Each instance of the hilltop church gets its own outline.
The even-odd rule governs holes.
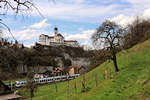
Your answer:
[[[56,26],[54,29],[54,36],[50,36],[42,34],[39,36],[39,44],[44,45],[54,46],[63,45],[74,47],[78,47],[79,46],[78,41],[74,40],[65,40],[63,36],[61,35],[63,34],[58,33],[58,29]]]

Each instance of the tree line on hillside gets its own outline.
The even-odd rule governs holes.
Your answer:
[[[85,56],[85,57],[89,57],[89,56],[93,58],[91,65],[88,69],[91,69],[109,59],[113,60],[115,68],[115,69],[118,73],[119,70],[117,64],[117,60],[116,55],[120,50],[125,49],[131,48],[133,46],[150,38],[150,29],[149,31],[150,25],[150,21],[148,20],[143,20],[138,17],[137,17],[135,21],[131,24],[126,27],[126,29],[123,28],[116,24],[116,23],[108,21],[103,22],[101,26],[97,28],[95,33],[94,33],[92,37],[93,43],[98,47],[103,45],[104,49],[84,52],[85,51],[81,48],[74,48],[72,53],[72,49],[68,49],[68,47],[65,48],[68,53],[69,51],[69,55],[72,56],[80,55],[80,57]],[[42,53],[43,52],[41,48],[42,47],[36,47],[33,49],[23,49],[21,50],[16,47],[12,48],[9,48],[11,50],[7,50],[8,48],[1,48],[0,52],[4,54],[0,55],[1,56],[0,67],[5,68],[2,70],[6,70],[11,69],[9,65],[14,66],[18,65],[20,63],[27,63],[27,64],[32,66],[40,64],[42,65],[43,63],[47,65],[54,65],[56,64],[54,60],[48,56],[47,55],[56,56],[62,56],[59,50],[55,51],[56,47],[54,50],[51,49],[53,52],[46,51],[46,55],[39,53],[40,49]],[[13,10],[16,14],[21,12],[24,11],[36,9],[37,12],[42,16],[38,9],[34,4],[35,3],[31,0],[23,0],[25,1],[18,0],[14,0],[11,2],[8,0],[1,0],[0,3],[1,12],[0,16],[6,15],[8,10]],[[7,28],[11,35],[13,36],[11,32],[10,33],[10,29],[5,23],[4,24],[2,19],[0,19],[0,26],[3,27]],[[6,41],[7,45],[10,43]],[[101,42],[101,43],[98,42],[102,41]],[[26,56],[27,58],[24,57]]]
[[[64,59],[63,61],[65,64],[64,53],[68,53],[71,57],[88,57],[92,58],[91,63],[92,64],[88,67],[88,71],[89,71],[105,61],[109,59],[114,60],[114,64],[116,67],[116,71],[119,71],[118,67],[116,64],[115,59],[117,62],[117,58],[115,57],[116,53],[123,49],[127,49],[132,47],[133,46],[150,38],[150,21],[148,20],[142,20],[137,17],[133,24],[128,25],[125,29],[113,22],[105,21],[96,31],[97,37],[101,39],[101,44],[97,44],[96,46],[98,47],[103,45],[106,48],[98,50],[96,50],[84,51],[83,48],[76,48],[64,46],[56,47],[36,45],[32,48],[26,48],[22,45],[21,49],[15,45],[12,47],[8,46],[13,43],[6,40],[5,41],[4,43],[0,42],[0,68],[2,73],[1,74],[1,78],[7,79],[8,78],[12,75],[12,76],[17,77],[18,76],[15,69],[21,64],[29,66],[39,66],[37,65],[46,66],[52,66],[57,67],[57,62],[53,59],[56,57],[61,57]],[[113,36],[113,34],[108,32],[108,30],[108,28],[113,29],[113,28],[107,26],[110,24],[110,26],[114,25],[114,28],[117,34]],[[114,42],[108,41],[111,36],[110,35],[115,38],[113,41]],[[106,32],[110,34],[105,35],[104,36],[104,32],[106,34]],[[15,44],[18,44],[16,40]],[[114,45],[112,45],[108,44],[110,43]],[[112,31],[109,30],[110,32],[114,32]],[[7,73],[7,76],[4,75]],[[101,36],[101,37],[98,36],[102,35]],[[103,28],[105,27],[106,29]],[[117,33],[120,32],[119,34]]]
[[[119,72],[119,68],[118,67],[116,54],[120,51],[124,49],[127,49],[132,47],[137,44],[149,39],[150,39],[150,20],[147,20],[141,19],[138,17],[137,17],[134,22],[126,27],[122,27],[114,22],[107,20],[104,22],[103,22],[101,26],[97,28],[96,32],[93,34],[91,40],[92,38],[93,43],[96,48],[102,47],[102,49],[98,50],[94,50],[92,51],[94,55],[91,65],[92,66],[88,69],[90,70],[94,68],[105,61],[110,59],[111,60],[113,61],[115,70],[117,72]]]
[[[26,65],[28,67],[45,66],[62,67],[58,65],[58,61],[54,59],[57,57],[63,58],[62,59],[63,63],[65,68],[68,67],[68,64],[71,65],[70,62],[71,62],[70,59],[65,59],[64,53],[65,54],[66,52],[69,56],[74,57],[90,57],[87,52],[82,49],[84,48],[76,48],[64,46],[54,47],[49,46],[35,45],[35,46],[31,48],[27,48],[23,46],[21,47],[16,46],[18,45],[13,44],[13,46],[10,46],[10,44],[12,45],[9,41],[5,40],[6,43],[3,43],[3,46],[1,41],[0,43],[0,79],[6,79],[16,77],[20,77],[20,75],[18,75],[17,68],[17,66],[24,66]],[[7,76],[6,74],[7,72]]]

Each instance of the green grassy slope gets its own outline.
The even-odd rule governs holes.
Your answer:
[[[68,83],[67,82],[59,83],[57,84],[58,88],[58,92],[56,94],[55,89],[55,85],[49,85],[41,86],[35,94],[35,96],[32,100],[150,100],[150,40],[148,40],[143,43],[139,44],[132,48],[128,50],[125,50],[121,52],[117,55],[118,67],[119,65],[120,72],[118,73],[114,72],[113,63],[111,62],[106,62],[101,65],[95,69],[85,75],[86,87],[90,88],[87,92],[81,93],[83,76],[81,76],[75,80],[70,81],[69,84],[69,88],[66,87],[68,87]],[[112,79],[108,78],[104,80],[104,73],[107,69],[108,75],[112,77]],[[74,87],[75,81],[77,85],[77,93]],[[96,79],[99,79],[98,80],[98,86],[96,87]],[[96,77],[97,74],[97,78]]]

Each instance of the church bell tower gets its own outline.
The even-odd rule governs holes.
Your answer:
[[[54,33],[55,35],[58,34],[58,28],[56,26],[54,29]]]

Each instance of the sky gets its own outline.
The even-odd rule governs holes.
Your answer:
[[[129,24],[133,22],[137,15],[141,17],[142,18],[149,19],[150,17],[150,0],[34,0],[34,4],[39,10],[42,14],[43,16],[40,15],[36,9],[15,15],[14,13],[9,13],[6,15],[2,17],[4,23],[8,25],[11,29],[11,31],[13,35],[19,42],[24,44],[24,45],[30,47],[28,46],[34,45],[34,43],[39,41],[38,38],[40,34],[42,34],[53,35],[53,31],[54,27],[58,27],[58,31],[64,36],[66,40],[76,40],[81,44],[79,45],[84,45],[91,46],[91,42],[90,38],[91,36],[94,32],[102,23],[103,22],[108,19],[114,21],[124,27]],[[4,36],[10,39],[12,38],[7,30],[5,30],[7,29],[3,30],[5,34]]]

